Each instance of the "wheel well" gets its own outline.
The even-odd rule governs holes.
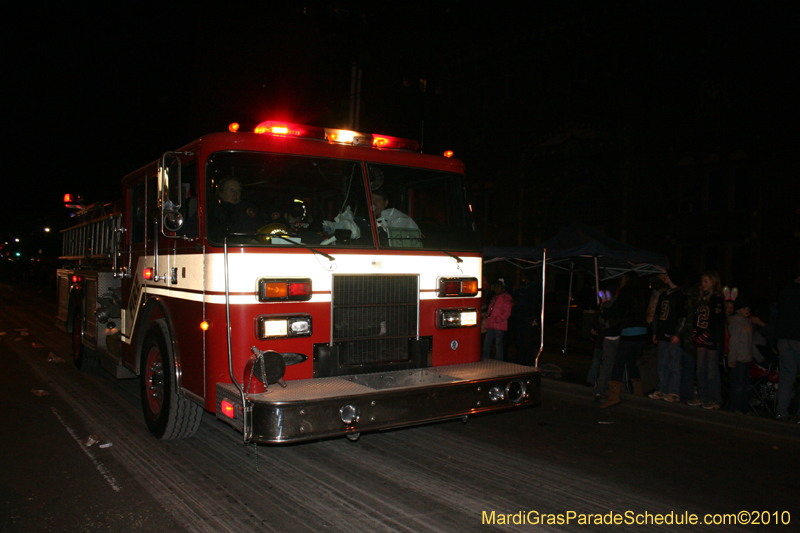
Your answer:
[[[180,391],[181,384],[180,363],[180,355],[175,338],[174,327],[171,317],[162,300],[158,298],[149,298],[145,303],[134,327],[135,335],[134,341],[135,351],[135,367],[137,375],[139,374],[141,365],[141,353],[148,329],[150,328],[152,324],[159,320],[163,321],[166,327],[166,334],[167,348],[173,362],[172,374],[176,380],[177,390]]]
[[[77,289],[73,289],[70,293],[68,304],[68,312],[65,326],[66,326],[67,333],[73,333],[74,329],[74,322],[75,314],[79,311],[83,296],[81,291]]]

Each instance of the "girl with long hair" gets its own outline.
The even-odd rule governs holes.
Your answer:
[[[725,339],[725,326],[726,322],[724,298],[719,273],[712,271],[706,271],[701,276],[701,294],[698,306],[694,314],[691,336],[697,346],[697,364],[696,368],[697,388],[697,398],[690,401],[688,405],[701,406],[706,409],[719,409],[722,402],[721,395],[721,381],[718,358]]]

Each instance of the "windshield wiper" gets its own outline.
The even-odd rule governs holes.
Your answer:
[[[453,258],[458,262],[456,263],[461,263],[464,261],[460,257],[446,250],[437,248],[436,251],[438,251],[443,253]]]
[[[287,234],[279,233],[270,234],[258,233],[230,233],[231,236],[242,236],[259,237],[257,236],[266,237],[278,237],[285,238],[284,240],[294,245],[302,247],[320,255],[321,255],[331,261],[337,260],[332,256],[328,254],[301,242],[297,242],[290,240],[291,236]]]

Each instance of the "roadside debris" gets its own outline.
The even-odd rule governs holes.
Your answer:
[[[52,352],[49,352],[49,355],[46,362],[61,363],[65,362],[65,360],[64,359],[57,356]]]
[[[39,397],[45,396],[49,396],[50,393],[48,391],[44,390],[34,390],[36,389],[30,391],[37,396],[41,396]]]
[[[90,435],[83,443],[84,446],[89,447],[93,446],[94,444],[98,444],[98,447],[104,449],[112,447],[113,444],[110,442],[100,443],[101,439],[97,434],[93,435]]]
[[[44,346],[44,344],[39,343],[34,341],[33,343],[32,341],[32,347],[35,348],[43,348]]]
[[[563,370],[558,366],[554,364],[544,364],[540,366],[543,377],[547,377],[551,378],[558,379],[563,377]]]

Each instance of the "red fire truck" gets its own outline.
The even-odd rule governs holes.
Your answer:
[[[71,336],[75,364],[83,370],[100,365],[118,378],[139,378],[143,415],[151,432],[159,439],[190,437],[197,431],[205,409],[243,434],[244,442],[285,443],[380,430],[539,404],[541,375],[537,368],[481,359],[480,324],[482,258],[463,184],[463,163],[451,157],[421,154],[417,142],[395,137],[266,121],[252,133],[232,131],[207,135],[124,177],[120,202],[86,207],[76,213],[77,224],[63,231],[63,268],[58,271],[58,325]]]

